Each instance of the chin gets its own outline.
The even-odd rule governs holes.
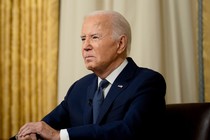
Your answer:
[[[87,69],[92,71],[94,68],[92,66],[88,65],[86,65],[86,67]]]

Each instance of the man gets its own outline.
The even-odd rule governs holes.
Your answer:
[[[166,85],[163,76],[159,73],[150,69],[138,67],[132,59],[133,58],[128,57],[131,45],[131,31],[130,26],[126,19],[119,13],[112,11],[95,11],[84,18],[81,34],[82,46],[82,54],[87,69],[93,71],[93,73],[85,76],[77,81],[71,86],[62,102],[51,112],[47,115],[39,122],[34,122],[28,123],[21,127],[16,137],[19,139],[36,139],[38,137],[42,139],[53,139],[57,140],[61,139],[80,140],[120,140],[149,139],[156,138],[159,134],[160,122],[165,110],[165,99]],[[103,90],[103,98],[104,98],[98,107],[96,99],[98,94],[96,93],[99,89]],[[109,81],[105,88],[98,87],[100,82],[105,80]],[[96,110],[96,105],[99,110]]]

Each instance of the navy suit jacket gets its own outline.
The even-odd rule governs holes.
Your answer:
[[[165,110],[165,99],[166,85],[163,76],[157,72],[147,68],[138,67],[131,58],[127,57],[128,63],[126,66],[116,79],[110,89],[104,101],[100,111],[98,119],[96,124],[92,124],[92,100],[97,87],[97,77],[94,73],[83,77],[77,81],[71,86],[62,102],[51,112],[42,119],[52,127],[58,130],[63,129],[67,129],[71,140],[92,140],[96,139],[101,140],[119,140],[150,139],[157,138],[160,129],[162,116]]]

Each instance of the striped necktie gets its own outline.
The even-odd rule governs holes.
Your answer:
[[[96,123],[97,118],[100,110],[100,108],[102,104],[104,99],[103,92],[104,88],[106,88],[109,84],[109,82],[105,79],[101,81],[99,85],[98,89],[97,89],[93,99],[93,123]]]

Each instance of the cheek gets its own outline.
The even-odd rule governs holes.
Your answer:
[[[82,57],[84,60],[84,51],[83,50],[81,51]]]
[[[107,57],[111,57],[115,55],[116,55],[117,51],[117,47],[113,45],[112,47],[111,45],[109,46],[101,52],[105,53],[104,54],[106,58],[107,55]]]
[[[81,52],[83,58],[92,51],[88,50],[90,51],[88,51],[83,48],[82,47]]]
[[[117,51],[117,44],[115,42],[108,40],[104,41],[103,43],[99,44],[96,45],[94,49],[96,55],[102,59],[104,60],[105,58],[109,58],[115,55],[116,55]]]

